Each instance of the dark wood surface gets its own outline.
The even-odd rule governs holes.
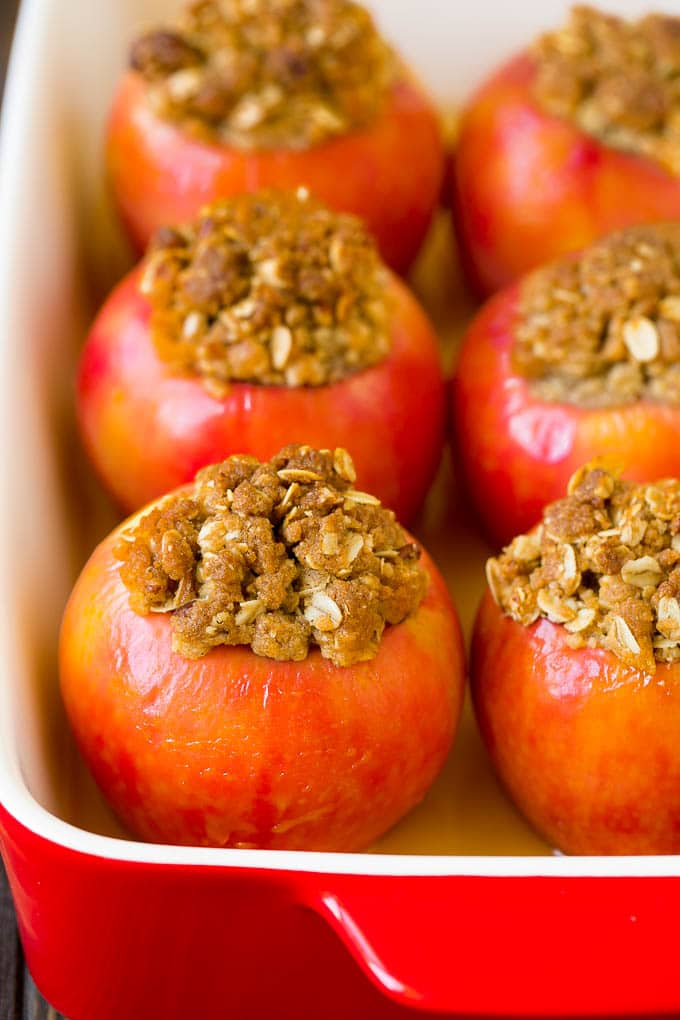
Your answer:
[[[25,966],[17,931],[13,906],[4,871],[0,863],[0,1020],[58,1020],[58,1014],[39,995]],[[4,82],[5,71],[10,49],[13,27],[19,0],[0,0],[0,91]]]

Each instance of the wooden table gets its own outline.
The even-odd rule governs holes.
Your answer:
[[[24,965],[23,956],[17,934],[13,907],[3,870],[0,866],[0,1020],[56,1020],[60,1016],[38,993],[33,982]]]
[[[39,995],[25,966],[17,932],[13,907],[3,868],[0,863],[0,1020],[57,1020],[58,1014]],[[0,0],[0,91],[3,83],[16,12],[20,0]]]

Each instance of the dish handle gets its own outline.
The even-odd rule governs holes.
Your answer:
[[[678,1009],[680,1002],[671,947],[676,944],[670,928],[676,907],[680,911],[680,878],[567,876],[407,876],[365,875],[308,875],[303,892],[307,905],[326,920],[367,976],[390,998],[415,1010],[474,1015],[562,1016],[566,1015],[653,1015]]]

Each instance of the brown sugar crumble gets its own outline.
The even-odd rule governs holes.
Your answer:
[[[628,21],[587,6],[575,6],[565,28],[542,36],[533,50],[538,64],[534,96],[539,105],[550,114],[572,121],[584,131],[612,147],[648,157],[662,164],[674,174],[680,174],[680,17],[652,13],[637,21]]]
[[[532,393],[540,399],[593,407],[626,404],[642,398],[680,405],[680,223],[630,227],[602,240],[575,257],[563,259],[531,273],[522,286],[512,354],[512,370],[528,378]]]
[[[216,140],[241,149],[308,148],[329,138],[366,127],[381,113],[396,75],[395,55],[379,34],[368,11],[350,0],[199,0],[188,5],[175,28],[150,32],[133,43],[130,64],[147,82],[149,102],[157,115],[206,140]]]
[[[655,672],[656,662],[674,662],[680,658],[680,481],[673,479],[637,485],[619,479],[617,474],[594,462],[580,469],[570,480],[567,497],[548,506],[537,529],[518,537],[487,565],[487,577],[493,597],[504,613],[527,627],[541,617],[563,626],[568,633],[568,643],[574,647],[606,647],[628,664],[649,673]]]
[[[301,189],[296,192],[267,192],[239,195],[204,208],[195,222],[175,229],[161,228],[153,242],[139,286],[151,305],[151,334],[160,356],[177,370],[195,374],[218,393],[230,381],[248,381],[270,385],[319,386],[334,382],[383,360],[390,350],[387,274],[374,242],[359,220],[349,215],[332,212]]]
[[[124,531],[114,551],[121,563],[120,575],[130,594],[130,604],[137,613],[172,613],[173,650],[188,658],[199,658],[218,645],[249,645],[256,654],[279,660],[303,660],[312,645],[318,645],[322,655],[341,667],[375,657],[385,625],[400,623],[417,609],[427,588],[427,576],[419,561],[420,550],[375,496],[354,489],[355,473],[351,458],[345,450],[317,450],[297,445],[286,447],[269,462],[261,463],[251,456],[235,456],[198,472],[193,489],[162,500]]]

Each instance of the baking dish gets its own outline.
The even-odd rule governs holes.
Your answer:
[[[2,134],[0,207],[1,447],[4,487],[0,509],[0,541],[4,605],[0,620],[0,837],[29,966],[43,994],[71,1020],[170,1017],[401,1017],[436,1012],[451,1015],[653,1014],[680,1010],[673,920],[680,905],[680,861],[674,858],[568,858],[552,854],[522,822],[496,786],[468,715],[450,762],[424,803],[365,855],[182,849],[135,843],[118,827],[80,764],[65,723],[56,686],[55,649],[60,612],[77,569],[97,539],[116,519],[82,460],[73,425],[72,382],[76,353],[97,302],[128,261],[111,219],[101,182],[100,141],[106,104],[133,31],[170,6],[164,1],[23,0],[8,84]],[[454,101],[497,60],[564,14],[565,3],[528,1],[503,9],[491,0],[468,4],[423,0],[373,0],[382,23],[446,105]],[[481,588],[485,546],[463,516],[446,469],[418,531],[447,573],[465,624],[469,625]],[[460,319],[451,263],[431,259],[418,273],[421,289],[443,325]],[[620,0],[617,10],[632,14],[642,5]]]

